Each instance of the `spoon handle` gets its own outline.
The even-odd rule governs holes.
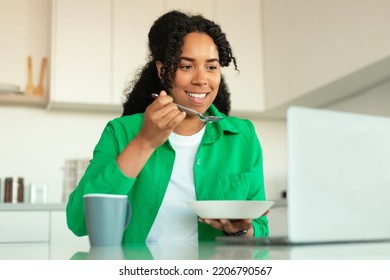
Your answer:
[[[185,112],[190,115],[197,116],[198,116],[201,114],[195,110],[191,109],[181,105],[174,103],[179,109],[180,110]]]
[[[188,114],[195,116],[199,116],[199,112],[197,112],[197,111],[186,107],[175,103],[172,104],[174,104],[182,111],[186,112]],[[159,95],[155,93],[153,93],[150,95],[154,98],[157,98]]]

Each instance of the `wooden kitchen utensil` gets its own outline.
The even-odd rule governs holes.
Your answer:
[[[47,64],[47,59],[45,56],[43,59],[42,57],[41,66],[39,80],[39,82],[37,86],[34,90],[34,95],[41,96],[43,96],[45,92],[44,93],[44,88],[43,84],[44,80],[45,72]]]
[[[28,81],[27,86],[25,90],[25,95],[33,95],[34,93],[33,75],[32,72],[32,57],[30,56],[28,56],[27,62],[28,66],[27,71],[28,77]]]

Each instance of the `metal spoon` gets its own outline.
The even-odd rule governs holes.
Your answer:
[[[202,114],[197,111],[186,107],[178,104],[174,103],[178,108],[178,109],[187,113],[188,115],[197,116],[201,119],[200,120],[206,123],[218,122],[219,121],[223,120],[223,117],[215,116],[206,116]],[[153,98],[157,98],[158,96],[159,95],[154,93],[151,95]]]

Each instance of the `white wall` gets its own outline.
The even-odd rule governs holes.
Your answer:
[[[286,149],[286,122],[281,120],[275,121],[271,121],[256,119],[252,119],[254,124],[261,144],[263,149],[263,161],[265,182],[267,198],[270,199],[277,199],[281,198],[281,192],[286,189]]]
[[[32,183],[44,182],[48,184],[49,188],[48,193],[48,202],[53,203],[61,202],[62,198],[63,174],[64,161],[67,159],[82,158],[91,158],[93,149],[98,140],[106,122],[115,116],[106,114],[55,112],[47,111],[43,109],[23,107],[6,107],[0,106],[0,125],[1,129],[0,146],[0,177],[3,185],[4,177],[15,176],[24,177],[26,189]]]
[[[91,158],[93,150],[107,121],[117,116],[108,114],[49,111],[42,109],[22,107],[6,107],[0,106],[0,124],[1,129],[0,146],[0,177],[4,183],[4,177],[15,176],[25,177],[25,186],[29,186],[33,182],[45,182],[49,185],[48,202],[53,203],[62,202],[64,172],[63,168],[65,159],[82,158]],[[277,197],[285,185],[285,143],[284,122],[278,121],[258,121],[254,121],[263,148],[264,158],[265,177],[267,188],[268,197]]]

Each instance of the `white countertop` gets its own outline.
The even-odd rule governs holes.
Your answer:
[[[66,203],[55,203],[41,204],[21,203],[0,203],[0,211],[34,211],[55,210],[65,210],[66,208]]]
[[[87,244],[71,245],[63,244],[35,243],[17,244],[0,244],[0,259],[5,260],[65,260],[112,259],[116,260],[120,259],[149,260],[190,260],[194,259],[209,260],[250,260],[254,259],[261,260],[287,260],[291,259],[296,260],[390,260],[390,242],[351,243],[341,244],[308,245],[290,246],[266,246],[230,245],[217,242],[203,242],[195,245],[181,242],[164,242],[166,243],[134,244],[127,245],[120,247],[105,247],[95,248],[91,247]]]

